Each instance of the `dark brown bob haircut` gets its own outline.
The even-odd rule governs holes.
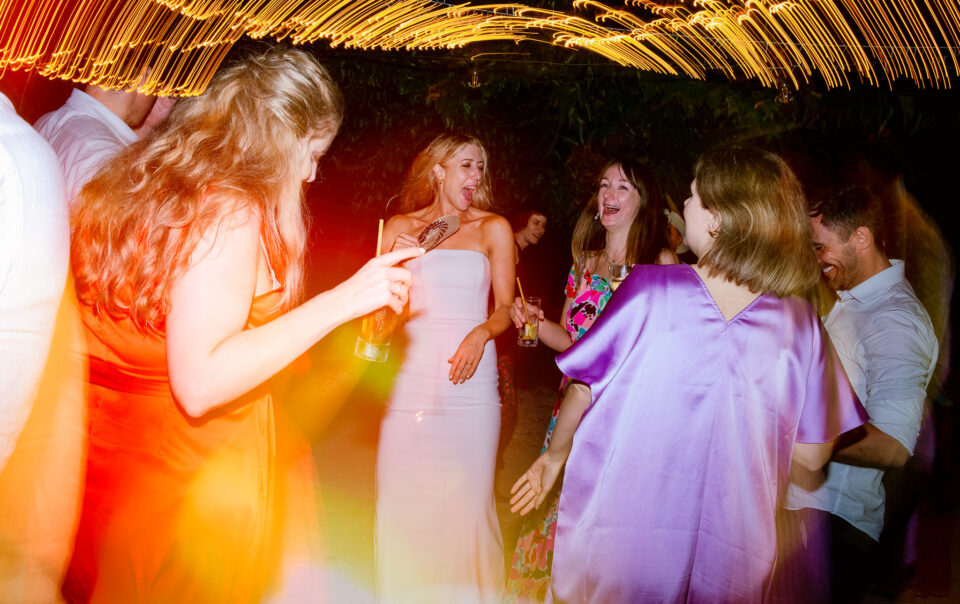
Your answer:
[[[802,188],[793,172],[779,156],[757,149],[742,147],[721,147],[708,152],[700,157],[695,167],[696,188],[704,208],[718,216],[721,225],[712,235],[716,240],[698,261],[711,276],[722,275],[756,293],[771,292],[779,297],[806,292],[816,284],[820,274],[813,251],[807,207]]]

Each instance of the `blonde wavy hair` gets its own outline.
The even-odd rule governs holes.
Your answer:
[[[435,199],[440,189],[440,183],[433,170],[434,166],[446,162],[465,146],[473,144],[480,148],[484,166],[482,177],[472,200],[471,206],[481,209],[486,209],[490,207],[493,197],[489,174],[490,166],[486,148],[480,140],[474,137],[456,134],[444,134],[437,137],[422,151],[416,156],[406,177],[400,193],[400,213],[408,213],[429,206]]]
[[[288,310],[302,297],[306,225],[303,211],[301,173],[305,139],[318,133],[333,134],[339,129],[343,112],[342,95],[326,70],[309,54],[300,50],[275,48],[259,55],[251,56],[219,71],[202,96],[180,99],[151,136],[128,147],[103,166],[81,192],[72,217],[72,265],[80,301],[115,318],[129,318],[139,327],[162,333],[168,312],[170,289],[187,268],[199,240],[229,214],[242,208],[249,208],[261,217],[261,235],[268,261],[283,285],[280,307]]]
[[[711,276],[722,275],[756,293],[770,292],[780,297],[792,294],[805,294],[817,284],[819,272],[813,249],[806,201],[800,184],[788,165],[777,155],[756,149],[741,147],[722,147],[706,153],[697,160],[694,172],[697,191],[704,208],[719,216],[720,226],[710,235],[715,238],[713,244],[699,259],[699,265],[706,268]]]

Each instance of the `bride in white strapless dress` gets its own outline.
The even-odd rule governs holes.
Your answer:
[[[377,472],[376,560],[379,598],[385,603],[499,603],[505,581],[502,543],[493,496],[493,476],[500,417],[494,337],[508,327],[515,268],[512,231],[504,218],[478,208],[488,205],[489,185],[483,171],[486,155],[478,140],[446,135],[435,140],[415,161],[404,190],[405,202],[416,198],[417,188],[430,205],[422,209],[390,219],[383,235],[387,246],[400,247],[416,244],[415,237],[423,227],[442,215],[455,214],[460,218],[461,229],[435,249],[407,264],[413,275],[408,319],[396,343],[402,361],[381,427]],[[487,317],[488,297],[492,287],[495,310]]]

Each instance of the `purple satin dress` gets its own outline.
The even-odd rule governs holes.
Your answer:
[[[589,332],[556,361],[563,373],[590,386],[594,398],[577,431],[567,465],[560,501],[551,586],[554,602],[751,602],[767,600],[776,559],[775,509],[786,488],[794,442],[824,443],[868,419],[854,394],[810,304],[800,299],[761,295],[728,323],[694,270],[689,265],[637,266]]]

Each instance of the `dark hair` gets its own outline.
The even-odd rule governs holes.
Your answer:
[[[805,199],[799,182],[785,162],[777,155],[757,149],[741,147],[721,147],[708,152],[699,158],[695,167],[696,189],[704,208],[719,217],[720,227],[713,233],[714,243],[699,259],[700,266],[705,267],[711,275],[723,275],[756,293],[772,292],[779,297],[802,292],[816,284],[819,274],[813,250]]]
[[[597,178],[598,183],[609,168],[618,165],[631,184],[638,192],[642,201],[636,217],[629,230],[626,254],[626,264],[655,264],[662,250],[669,247],[667,236],[667,220],[664,211],[666,206],[660,185],[653,170],[640,160],[633,158],[617,158],[604,164]],[[571,245],[571,250],[577,280],[583,275],[586,252],[602,249],[605,243],[603,226],[594,218],[597,211],[596,187],[589,203],[585,206],[575,227]]]
[[[543,212],[536,210],[522,210],[524,211],[515,212],[509,215],[508,219],[514,233],[518,233],[526,228],[529,222],[530,218],[537,215],[547,217]]]
[[[870,229],[878,248],[883,249],[884,214],[880,200],[871,190],[861,186],[850,186],[845,188],[829,191],[819,196],[810,209],[810,217],[819,216],[824,227],[833,232],[843,241],[847,241],[854,231],[861,226]]]

